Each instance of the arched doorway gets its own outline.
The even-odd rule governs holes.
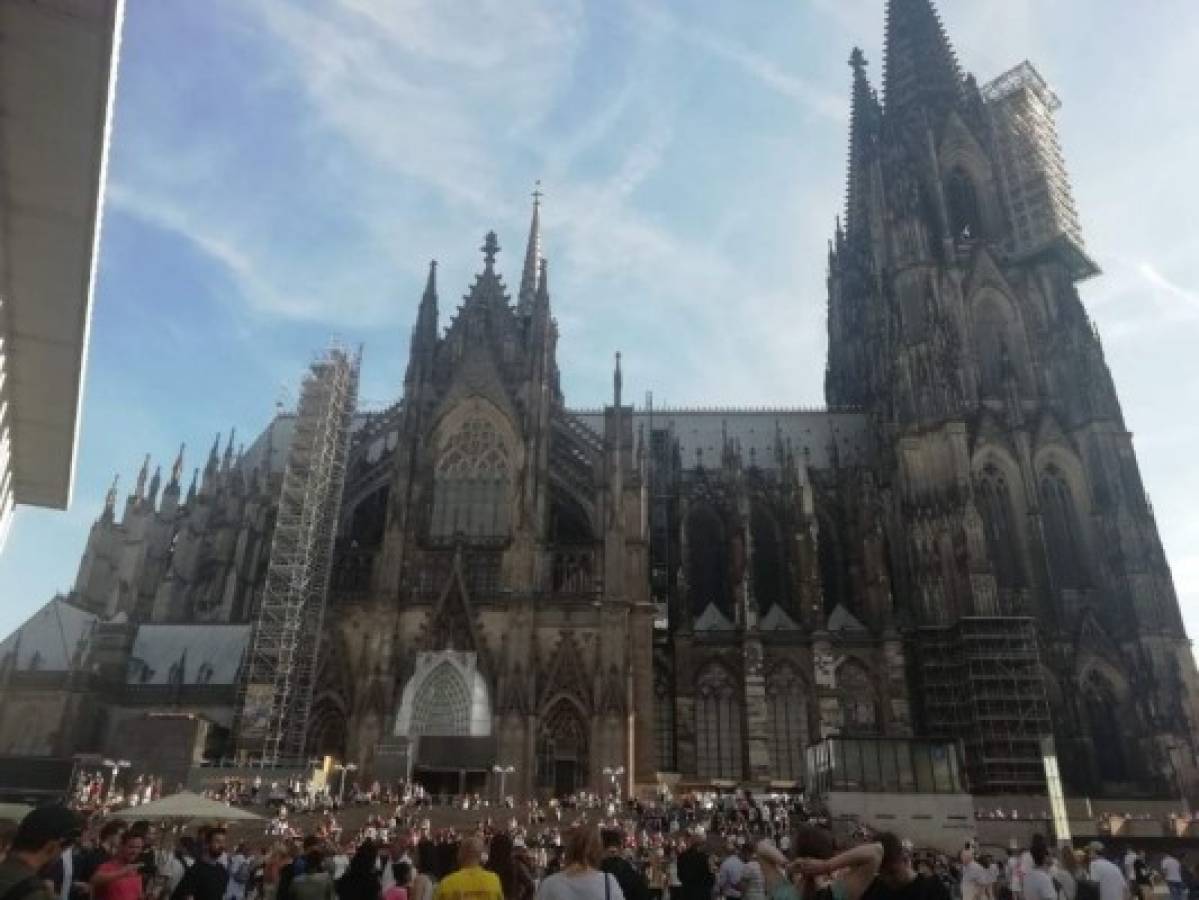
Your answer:
[[[573,794],[586,786],[588,777],[588,742],[586,721],[579,708],[565,697],[557,699],[541,719],[537,744],[537,784],[540,789],[552,791],[554,796],[561,797]]]

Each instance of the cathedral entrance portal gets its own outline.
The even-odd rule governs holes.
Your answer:
[[[537,786],[544,791],[552,791],[553,795],[560,798],[576,793],[587,786],[587,752],[588,746],[586,720],[577,705],[563,696],[553,703],[542,718],[537,745]]]

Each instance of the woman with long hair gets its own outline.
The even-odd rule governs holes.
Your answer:
[[[531,900],[535,890],[532,877],[527,868],[514,853],[514,842],[509,834],[501,832],[493,836],[490,843],[486,868],[496,874],[500,880],[505,900]]]
[[[536,893],[537,900],[625,900],[622,890],[614,877],[598,869],[603,857],[603,847],[598,829],[595,825],[579,824],[569,832],[565,842],[563,868],[558,872],[544,879]]]

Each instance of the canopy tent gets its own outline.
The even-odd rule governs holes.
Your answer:
[[[138,820],[179,819],[185,820],[208,819],[215,821],[253,821],[262,820],[261,816],[219,801],[211,800],[193,792],[183,791],[154,801],[120,810],[113,814],[114,818]]]
[[[34,807],[25,804],[17,803],[0,803],[0,820],[10,821],[19,823]]]

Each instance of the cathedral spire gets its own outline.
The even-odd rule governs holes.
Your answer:
[[[186,502],[191,505],[195,500],[197,493],[197,486],[199,479],[199,475],[200,471],[198,467],[193,470],[193,476],[187,493]]]
[[[119,481],[119,473],[115,475],[111,485],[106,494],[104,507],[101,518],[104,521],[110,523],[114,520]]]
[[[410,344],[410,352],[405,381],[410,382],[421,372],[427,372],[431,366],[433,353],[437,340],[438,314],[438,301],[436,276],[437,268],[437,260],[431,260],[425,289],[421,299],[416,320],[413,326]]]
[[[849,61],[853,73],[846,206],[846,232],[852,236],[866,226],[866,198],[869,175],[868,169],[871,151],[880,134],[881,126],[881,110],[875,93],[866,74],[867,61],[860,48],[855,47]]]
[[[498,239],[494,230],[490,230],[485,236],[484,243],[480,249],[484,256],[485,268],[485,273],[494,275],[494,267],[496,256],[501,249],[498,243]]]
[[[156,503],[161,483],[162,474],[160,465],[156,467],[149,486],[149,492],[147,496],[147,503],[150,507],[154,507]]]
[[[180,489],[183,466],[184,460],[185,444],[181,444],[178,453],[171,470],[171,477],[168,486],[168,490],[172,489],[176,491]]]
[[[231,469],[234,456],[234,447],[236,430],[234,427],[230,432],[224,453],[222,465],[222,471],[227,472]]]
[[[149,472],[150,454],[146,454],[138,474],[135,487],[134,496],[139,499],[143,497]]]
[[[884,70],[884,94],[886,111],[889,117],[901,117],[916,110],[943,111],[956,105],[963,98],[963,81],[958,61],[931,0],[887,0]]]
[[[613,377],[614,401],[614,405],[618,410],[621,406],[623,379],[621,368],[621,354],[618,350],[615,354],[615,363]]]
[[[518,313],[529,314],[538,290],[538,282],[542,257],[540,226],[540,202],[542,195],[541,184],[538,179],[533,195],[534,202],[518,299]]]

